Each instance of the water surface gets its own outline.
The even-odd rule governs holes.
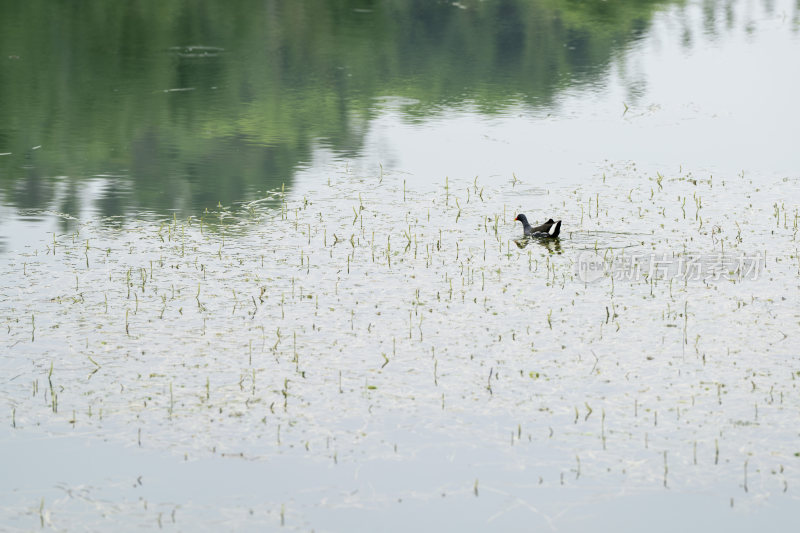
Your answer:
[[[437,528],[585,530],[785,527],[792,522],[799,480],[797,429],[798,219],[800,212],[797,85],[798,9],[792,2],[490,2],[460,3],[269,2],[236,10],[211,3],[54,5],[35,1],[6,9],[0,25],[0,253],[2,450],[10,457],[0,483],[0,521],[7,529],[137,527],[325,530]],[[626,279],[611,269],[631,257],[679,262],[699,255],[708,269],[720,259],[746,259],[759,267],[750,275],[727,269],[688,279],[645,270]],[[564,220],[560,243],[520,242],[516,212]],[[608,271],[587,283],[580,268],[584,257],[599,258]]]

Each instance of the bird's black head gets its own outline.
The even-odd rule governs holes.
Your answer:
[[[513,220],[522,222],[523,224],[527,223],[527,219],[525,215],[523,214],[518,214],[515,218],[515,219]]]

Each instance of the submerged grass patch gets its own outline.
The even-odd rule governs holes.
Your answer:
[[[417,484],[410,481],[356,497],[359,503],[382,507],[390,498],[431,498],[443,490],[479,498],[493,489],[516,494],[531,479],[535,485],[715,491],[723,499],[769,498],[797,486],[800,362],[793,347],[799,319],[798,196],[784,181],[745,176],[700,177],[684,170],[645,172],[632,165],[611,165],[586,187],[544,191],[528,187],[516,175],[506,183],[448,177],[418,191],[383,166],[375,176],[355,176],[345,170],[314,189],[298,192],[274,191],[269,199],[182,220],[132,221],[120,227],[84,220],[75,234],[59,235],[8,256],[1,280],[0,338],[7,350],[3,361],[5,417],[14,431],[60,435],[74,432],[172,453],[188,460],[217,456],[264,462],[290,458],[304,463],[334,465],[404,462],[413,470],[428,469],[450,449],[469,458],[455,461],[456,474]],[[576,263],[588,251],[604,260],[654,252],[677,259],[690,254],[744,253],[764,259],[754,279],[666,278],[655,270],[624,278],[605,274],[584,283]],[[533,219],[563,218],[561,241],[517,241],[522,232],[512,219],[523,211]],[[293,495],[308,506],[345,505],[353,500],[332,494],[333,505],[311,495]],[[289,506],[273,501],[273,520],[286,522]]]

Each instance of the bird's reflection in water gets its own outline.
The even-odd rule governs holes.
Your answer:
[[[521,249],[522,249],[533,243],[537,244],[547,249],[551,253],[561,254],[562,250],[560,242],[560,239],[530,237],[529,237],[526,236],[512,241]]]

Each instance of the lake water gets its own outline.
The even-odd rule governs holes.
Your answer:
[[[236,7],[208,2],[55,4],[37,1],[6,7],[0,20],[0,446],[0,529],[314,530],[675,531],[787,529],[797,525],[800,476],[799,310],[800,134],[800,4],[790,1],[585,2],[488,0],[480,2],[268,2]],[[540,222],[550,217],[564,221],[559,241],[525,240],[515,214]]]

